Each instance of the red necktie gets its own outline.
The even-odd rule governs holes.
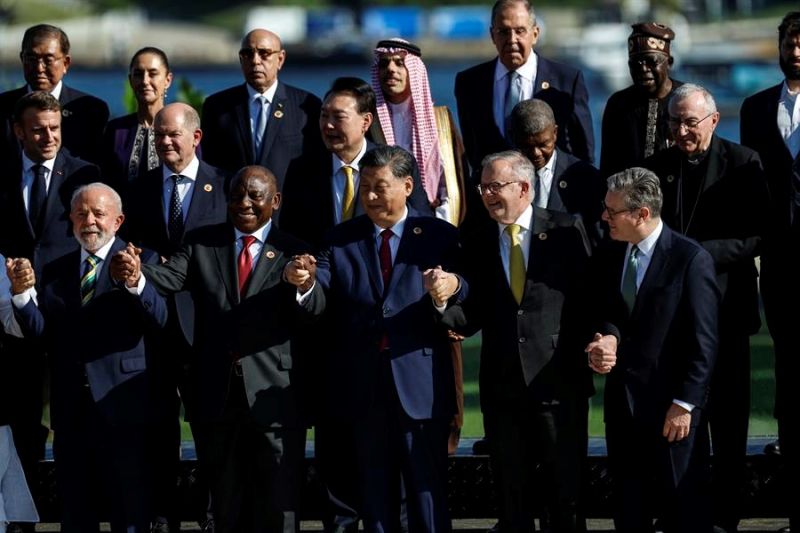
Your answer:
[[[252,270],[253,259],[248,248],[257,240],[252,235],[242,236],[243,247],[238,257],[238,273],[240,297],[244,297],[244,293],[248,279]]]
[[[381,268],[381,272],[384,286],[384,295],[387,294],[393,266],[392,263],[391,249],[389,244],[391,237],[395,234],[389,229],[385,229],[380,233],[382,240],[379,250],[379,256]],[[379,344],[379,353],[389,348],[388,336],[384,333],[381,338]]]

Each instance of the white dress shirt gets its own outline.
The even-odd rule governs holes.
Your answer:
[[[525,267],[527,269],[529,263],[533,216],[533,207],[529,205],[518,218],[515,222],[520,226],[520,230],[519,234]],[[506,231],[507,224],[498,223],[499,235],[500,255],[506,277],[510,287],[510,262],[511,240],[510,236]]]
[[[342,169],[345,165],[353,168],[354,194],[354,201],[356,205],[359,201],[359,163],[361,159],[367,151],[367,143],[365,139],[359,152],[352,161],[348,163],[343,161],[335,154],[331,154],[333,165],[333,173],[332,177],[333,191],[333,208],[336,225],[342,222],[342,205],[344,194],[346,178]]]
[[[199,159],[195,156],[189,164],[178,174],[183,177],[178,186],[178,191],[181,202],[183,220],[186,221],[191,202],[199,168]],[[177,173],[170,170],[166,165],[162,165],[162,173],[163,185],[162,189],[163,199],[163,213],[165,222],[169,225],[169,214],[173,189],[175,182],[171,177]]]
[[[35,174],[32,167],[37,164],[30,160],[23,151],[22,156],[22,166],[23,170],[22,179],[22,191],[24,204],[27,212],[29,211],[31,188],[35,178]],[[55,161],[55,158],[39,163],[46,168],[45,176],[46,192],[49,192],[50,183]]]
[[[539,196],[534,199],[535,203],[537,206],[546,208],[547,206],[552,187],[554,172],[557,156],[557,151],[554,150],[550,159],[542,168],[536,171],[537,179],[538,177],[540,183]]]
[[[792,157],[797,158],[800,147],[800,99],[797,94],[790,91],[785,80],[784,82],[781,91],[777,115],[777,125],[783,139]]]
[[[251,139],[255,140],[255,128],[258,123],[262,105],[261,101],[257,97],[264,96],[266,100],[264,107],[266,107],[265,113],[268,121],[271,109],[271,103],[274,101],[278,83],[277,79],[264,93],[259,93],[248,84],[246,84],[248,95]]]

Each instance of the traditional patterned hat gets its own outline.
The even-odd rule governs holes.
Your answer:
[[[673,31],[668,27],[659,23],[651,22],[647,23],[638,23],[632,25],[632,32],[628,39],[628,44],[629,56],[651,52],[656,52],[670,55],[670,42],[674,39],[675,35]]]

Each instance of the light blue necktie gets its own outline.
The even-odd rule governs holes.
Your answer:
[[[521,75],[516,71],[511,71],[507,74],[508,80],[508,84],[505,96],[504,109],[504,114],[505,134],[507,139],[510,139],[510,116],[514,108],[522,99]]]
[[[262,148],[263,140],[267,122],[267,100],[265,96],[259,94],[255,100],[260,106],[260,110],[255,124],[254,125],[254,161],[258,161],[260,158]]]

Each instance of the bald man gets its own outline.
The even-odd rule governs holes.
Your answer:
[[[205,161],[232,174],[247,165],[261,165],[272,171],[278,182],[278,190],[283,190],[287,180],[300,179],[308,173],[303,170],[307,164],[326,155],[317,123],[321,106],[319,98],[301,89],[284,84],[277,78],[286,58],[279,36],[267,30],[257,29],[248,33],[242,40],[239,59],[245,83],[211,95],[204,101],[202,129],[205,133],[202,146]],[[274,218],[278,222],[278,211]]]

